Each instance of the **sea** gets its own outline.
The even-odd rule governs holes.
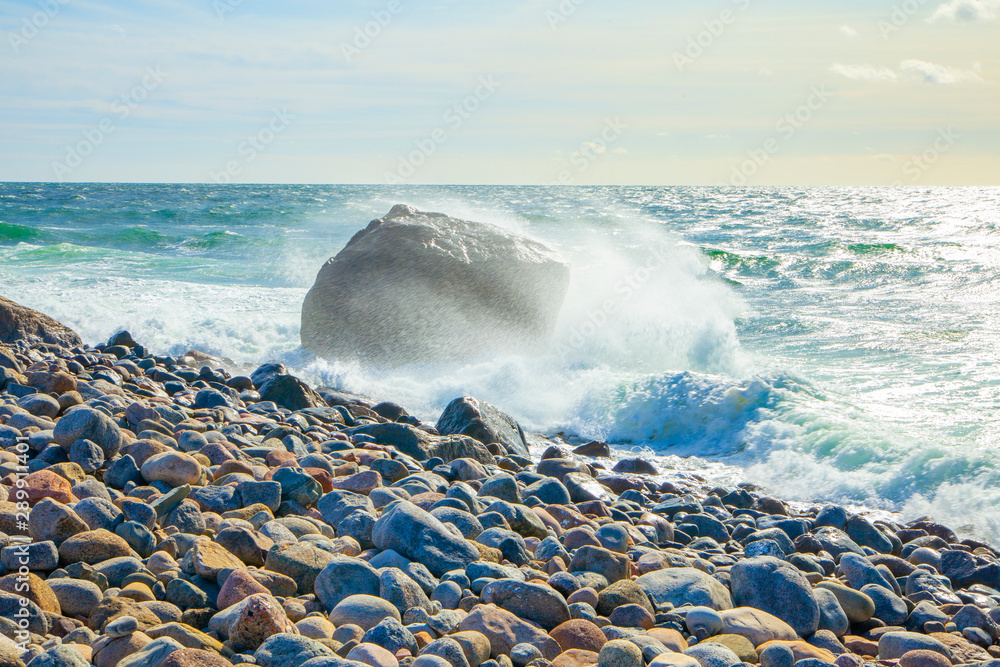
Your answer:
[[[310,382],[401,404],[419,418],[433,422],[450,399],[467,394],[493,403],[515,416],[528,431],[575,441],[606,440],[623,453],[649,457],[667,474],[723,485],[752,481],[780,498],[898,512],[900,521],[927,515],[973,537],[1000,544],[1000,188],[793,188],[92,184],[2,183],[0,187],[0,294],[60,319],[93,345],[124,329],[157,354],[179,354],[194,348],[232,360],[239,367],[278,359]],[[318,360],[303,352],[299,337],[301,302],[322,264],[340,250],[355,232],[399,203],[507,228],[541,240],[560,252],[572,266],[569,291],[550,345],[522,356],[384,369],[342,360]]]

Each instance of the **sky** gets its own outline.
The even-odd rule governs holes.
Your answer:
[[[221,0],[94,2],[87,0],[0,0],[0,181],[44,181],[350,183],[823,185],[999,185],[1000,177],[1000,0],[373,0]]]

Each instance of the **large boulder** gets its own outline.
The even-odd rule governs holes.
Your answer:
[[[393,550],[410,560],[424,563],[435,576],[442,576],[453,569],[462,569],[480,558],[480,553],[471,543],[457,536],[436,518],[408,501],[400,501],[378,519],[372,531],[372,539],[376,547],[382,550]]]
[[[83,344],[78,334],[47,315],[26,307],[0,296],[0,343],[10,344],[22,339],[29,344],[46,343],[70,348]]]
[[[494,406],[471,397],[460,397],[450,402],[441,415],[436,425],[437,430],[443,435],[456,434],[468,436],[486,444],[498,443],[506,447],[509,453],[529,457],[528,447],[522,428],[511,416]]]
[[[809,583],[804,574],[795,567],[786,562],[773,557],[763,556],[742,560],[730,569],[730,581],[733,599],[738,606],[752,607],[766,612],[782,620],[794,629],[799,636],[808,637],[815,633],[819,626],[820,610]]]
[[[302,306],[301,337],[303,347],[319,355],[334,358],[351,358],[387,365],[400,365],[412,362],[483,358],[499,352],[518,352],[545,341],[552,331],[569,283],[569,266],[555,251],[536,241],[492,225],[459,220],[440,213],[422,212],[405,205],[396,205],[384,218],[373,221],[322,267]]]

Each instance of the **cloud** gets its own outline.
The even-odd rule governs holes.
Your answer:
[[[952,85],[962,83],[985,83],[979,73],[981,68],[978,63],[970,69],[956,68],[915,59],[901,61],[898,70],[866,64],[858,65],[846,65],[837,63],[830,67],[830,71],[849,80],[872,83],[897,83],[901,81],[920,82],[931,84]]]
[[[949,67],[919,60],[912,59],[904,61],[900,64],[900,71],[912,79],[920,79],[925,83],[950,85],[960,83],[984,83],[978,72],[979,68],[978,64],[969,70]]]
[[[840,33],[849,39],[855,39],[859,36],[859,32],[853,28],[847,25],[844,25],[839,28]]]
[[[629,152],[627,148],[622,147],[618,147],[613,150],[613,153],[620,154],[628,154]]]
[[[1000,0],[950,0],[938,7],[927,21],[931,23],[942,20],[965,22],[991,21],[1000,19]]]
[[[604,154],[607,150],[605,146],[594,142],[586,141],[581,144],[581,148],[588,149],[594,153],[599,155]]]
[[[898,81],[899,77],[892,69],[886,68],[879,68],[869,64],[861,65],[845,65],[837,63],[830,67],[830,71],[851,80],[857,81],[874,82],[894,82]]]

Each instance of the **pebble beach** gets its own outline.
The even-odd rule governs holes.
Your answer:
[[[501,407],[457,395],[435,423],[422,422],[388,397],[365,398],[309,385],[275,362],[241,373],[207,354],[154,355],[126,331],[93,348],[53,320],[3,299],[4,345],[0,345],[0,563],[0,665],[164,667],[243,665],[314,667],[697,667],[939,666],[985,663],[1000,658],[1000,553],[925,517],[908,523],[856,514],[839,505],[787,503],[750,484],[716,488],[691,476],[667,478],[648,459],[612,457],[609,445],[595,440],[572,448],[556,438],[533,457],[523,430]]]

